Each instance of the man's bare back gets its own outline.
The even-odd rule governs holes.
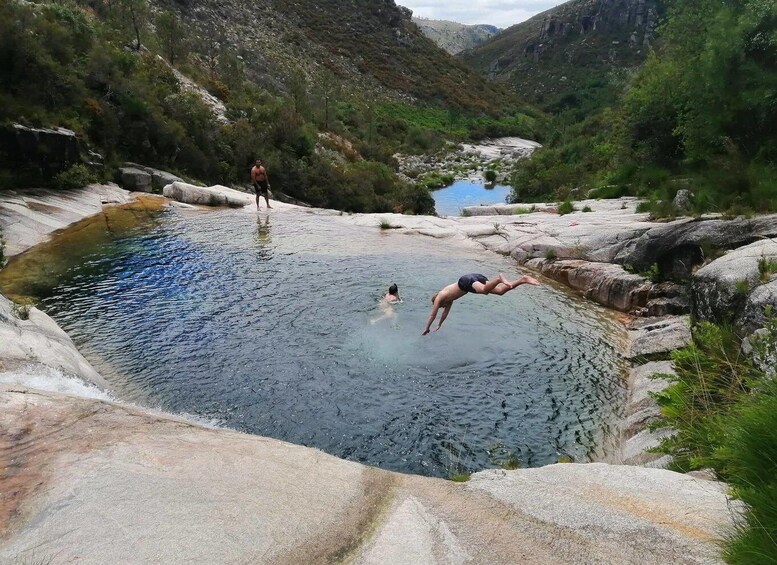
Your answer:
[[[532,277],[525,275],[514,281],[508,281],[501,272],[498,277],[489,281],[484,275],[472,273],[461,277],[458,281],[447,286],[442,289],[432,297],[433,306],[425,329],[421,335],[428,335],[440,308],[444,309],[438,325],[434,331],[438,331],[447,317],[454,301],[469,293],[502,295],[524,284],[539,285],[541,283]]]

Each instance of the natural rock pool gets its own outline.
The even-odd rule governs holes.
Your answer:
[[[451,186],[433,191],[432,195],[435,201],[435,208],[438,215],[445,216],[460,216],[463,208],[470,206],[504,204],[511,191],[511,187],[499,185],[487,187],[482,181],[462,180],[456,180]]]
[[[232,428],[318,448],[338,456],[393,470],[439,476],[497,466],[514,456],[523,467],[554,463],[565,456],[583,462],[598,451],[623,400],[624,392],[612,321],[603,311],[548,286],[522,287],[502,297],[468,296],[456,302],[441,332],[421,337],[432,293],[467,272],[518,274],[512,261],[457,243],[395,233],[350,225],[345,218],[284,210],[270,215],[231,211],[195,212],[170,209],[138,225],[117,215],[79,230],[16,259],[0,274],[0,291],[31,296],[68,332],[84,354],[111,383],[117,397],[179,413],[193,414]],[[398,284],[404,302],[396,307],[396,317],[379,320],[378,299],[392,281]]]

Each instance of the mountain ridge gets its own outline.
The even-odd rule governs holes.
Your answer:
[[[490,79],[507,84],[518,94],[534,102],[546,105],[574,103],[574,99],[565,101],[565,97],[576,98],[582,97],[581,90],[603,88],[605,82],[611,82],[607,75],[636,67],[644,61],[655,37],[655,30],[663,11],[661,0],[571,0],[513,26],[474,48],[461,53],[458,57]]]
[[[501,31],[497,26],[482,24],[469,25],[447,20],[437,20],[418,17],[413,16],[412,20],[427,37],[449,53],[453,55],[481,44]]]

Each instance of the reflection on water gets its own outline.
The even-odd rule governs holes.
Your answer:
[[[91,245],[73,240],[53,250],[62,262],[54,269],[23,269],[24,264],[53,262],[45,252],[18,261],[0,276],[0,284],[40,297],[41,307],[54,317],[114,385],[118,397],[218,421],[232,428],[317,447],[335,455],[391,469],[440,476],[494,466],[513,454],[526,466],[556,462],[563,454],[584,461],[596,448],[622,396],[619,360],[610,342],[610,321],[593,308],[547,287],[522,288],[502,297],[468,296],[456,302],[441,332],[421,337],[432,294],[465,272],[516,273],[511,261],[454,247],[444,242],[346,225],[340,218],[288,212],[271,216],[218,211],[197,214],[172,210],[136,229],[90,239]],[[387,318],[377,302],[392,282],[398,283],[403,300]]]

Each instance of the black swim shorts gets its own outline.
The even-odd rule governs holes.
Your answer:
[[[254,182],[254,188],[257,195],[261,194],[266,195],[268,194],[269,184],[267,180],[259,180]]]
[[[475,292],[472,286],[474,282],[480,282],[484,284],[488,282],[488,278],[481,274],[468,274],[461,277],[458,281],[458,287],[463,291],[468,293]]]

